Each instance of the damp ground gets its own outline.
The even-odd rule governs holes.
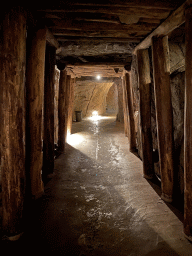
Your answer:
[[[142,163],[140,159],[129,151],[128,139],[124,135],[123,124],[116,121],[114,116],[103,117],[88,118],[73,124],[72,135],[68,138],[65,153],[60,155],[55,161],[55,171],[53,177],[46,183],[44,196],[35,202],[31,208],[31,216],[26,227],[26,231],[20,241],[11,245],[12,249],[26,255],[30,252],[37,255],[48,255],[95,256],[128,256],[153,256],[176,255],[188,256],[192,255],[192,245],[183,235],[183,214],[171,204],[165,204],[160,197],[160,186],[143,178]],[[22,251],[25,246],[26,250]]]

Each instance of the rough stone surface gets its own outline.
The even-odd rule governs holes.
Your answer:
[[[37,254],[44,255],[50,254],[54,255],[87,256],[117,256],[180,256],[192,256],[192,246],[184,237],[183,232],[182,215],[176,208],[166,205],[160,198],[160,187],[156,184],[147,181],[142,174],[142,161],[128,151],[128,146],[121,123],[115,121],[115,117],[96,121],[84,120],[82,122],[74,123],[70,145],[67,145],[65,153],[55,160],[55,176],[45,185],[45,195],[31,207],[31,217],[26,228],[26,232],[20,241],[7,247],[1,246],[2,251],[6,250],[8,256],[18,249],[21,255],[26,255],[26,245],[32,254]]]
[[[117,85],[114,83],[110,88],[107,95],[106,100],[106,112],[108,113],[112,113],[117,114],[118,110],[118,96]]]
[[[82,117],[91,116],[93,111],[98,111],[98,114],[101,115],[105,113],[106,111],[106,99],[108,92],[110,88],[113,84],[113,82],[103,82],[105,83],[94,81],[96,82],[90,81],[81,81],[81,79],[76,80],[75,90],[74,111],[82,111]]]
[[[184,140],[184,99],[185,77],[185,72],[183,72],[171,76],[171,85],[172,99],[173,113],[174,135],[174,154],[176,176],[175,179],[177,182],[176,184],[177,188],[182,195],[184,192],[184,162],[183,158],[184,150],[183,146]]]

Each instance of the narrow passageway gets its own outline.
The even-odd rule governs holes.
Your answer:
[[[46,183],[44,196],[36,202],[34,208],[36,215],[32,214],[30,230],[18,243],[24,243],[29,246],[28,250],[32,252],[37,250],[41,254],[50,253],[50,255],[71,255],[84,256],[97,255],[104,256],[111,255],[130,256],[153,255],[192,255],[192,245],[183,237],[183,225],[179,218],[179,212],[173,213],[167,205],[161,200],[159,196],[143,176],[141,160],[128,151],[128,140],[124,135],[123,124],[116,121],[114,116],[103,117],[99,120],[88,118],[78,123],[73,123],[72,134],[68,141],[65,154],[60,155],[55,161],[55,176]]]

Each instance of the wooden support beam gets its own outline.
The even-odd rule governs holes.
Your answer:
[[[173,118],[171,98],[170,77],[169,52],[168,41],[168,37],[152,38],[152,47],[153,67],[153,71],[154,81],[156,110],[157,126],[158,141],[159,153],[160,165],[161,179],[162,199],[168,202],[172,202],[173,190]]]
[[[57,40],[49,29],[47,27],[46,32],[46,40],[48,44],[49,42],[49,44],[57,49],[60,47],[60,46]]]
[[[91,37],[93,38],[88,37],[70,36],[66,36],[58,38],[58,40],[62,47],[62,41],[63,43],[68,42],[86,42],[97,43],[129,43],[131,42],[138,43],[144,38],[142,37],[131,37],[125,38],[103,37]]]
[[[131,79],[131,75],[129,72],[125,74],[125,79],[127,95],[128,113],[128,117],[129,121],[128,123],[129,127],[129,131],[130,135],[129,136],[130,150],[131,152],[135,152],[136,150],[136,142],[135,125],[134,117],[133,104],[132,90]]]
[[[182,25],[185,21],[185,10],[192,4],[192,0],[187,0],[166,19],[163,23],[159,26],[150,34],[139,44],[136,46],[133,52],[135,55],[138,49],[145,49],[149,47],[150,46],[152,42],[152,38],[156,36],[156,37],[161,36],[165,36],[172,32],[173,30]]]
[[[23,215],[25,191],[25,131],[25,104],[24,100],[25,82],[25,70],[26,62],[25,58],[26,50],[26,16],[24,10],[16,8],[5,14],[2,25],[3,31],[2,51],[0,57],[0,66],[1,102],[2,103],[1,108],[1,144],[2,150],[1,154],[2,160],[1,166],[2,178],[2,206],[3,212],[2,221],[3,235],[4,235],[11,240],[17,240],[24,230]]]
[[[70,97],[71,83],[71,79],[72,79],[70,75],[67,75],[66,82],[65,98],[65,125],[66,123],[65,128],[65,144],[67,140],[67,136],[71,134],[70,127],[69,128],[69,123],[70,115],[69,117],[70,101]]]
[[[128,128],[129,130],[128,121],[128,108],[127,93],[126,84],[125,77],[123,77],[122,82],[123,98],[123,105],[124,121],[124,128],[125,136],[127,137],[129,136],[129,132]]]
[[[46,44],[46,28],[39,28],[29,28],[27,36],[28,48],[27,64],[26,75],[26,107],[27,111],[26,130],[26,166],[29,177],[27,177],[27,180],[30,184],[31,189],[30,191],[31,197],[35,199],[40,197],[44,191],[41,172],[42,172],[42,156],[43,158],[42,150],[43,128],[42,110],[43,108],[44,81],[45,50]]]
[[[45,65],[45,75],[44,96],[44,130],[43,151],[43,179],[46,179],[48,175],[53,173],[54,169],[54,99],[55,91],[54,93],[55,75],[55,71],[56,53],[56,49],[53,47],[49,45],[46,46]]]
[[[65,131],[66,117],[65,100],[67,76],[67,72],[64,70],[60,70],[59,90],[58,108],[58,120],[59,124],[58,131],[58,151],[62,153],[63,151],[64,153],[65,145]]]
[[[185,60],[185,102],[184,133],[184,232],[188,239],[192,242],[192,118],[191,114],[192,106],[192,53],[192,35],[191,31],[192,27],[192,8],[190,8],[186,11],[185,38],[186,49]]]
[[[140,107],[141,129],[142,147],[142,151],[143,157],[142,155],[143,167],[144,177],[148,179],[152,179],[154,175],[153,160],[153,147],[152,142],[151,121],[151,91],[150,87],[151,85],[150,70],[150,66],[148,50],[146,49],[144,50],[138,50],[137,53],[138,73],[139,77],[139,81],[140,103]]]
[[[69,104],[67,112],[68,111],[67,127],[67,136],[70,135],[71,135],[72,127],[72,121],[73,113],[74,97],[74,92],[75,78],[71,78],[70,86],[69,99]]]

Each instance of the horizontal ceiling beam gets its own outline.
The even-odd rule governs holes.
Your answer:
[[[61,9],[67,7],[65,6],[70,6],[85,5],[95,7],[99,5],[100,6],[108,6],[127,7],[138,7],[154,9],[154,8],[165,9],[172,9],[177,7],[180,2],[181,5],[182,1],[182,0],[177,1],[167,0],[168,1],[158,0],[154,1],[154,0],[108,0],[98,0],[94,2],[90,0],[83,0],[79,1],[75,0],[65,1],[60,1],[56,0],[54,1],[50,1],[46,2],[46,7],[51,9],[55,9],[56,7]],[[45,4],[45,2],[39,2],[39,8],[44,8]]]
[[[156,8],[142,8],[141,6],[133,7],[128,7],[124,6],[122,7],[118,7],[114,5],[108,6],[90,6],[86,5],[82,6],[83,5],[75,6],[71,6],[65,5],[63,8],[55,9],[54,8],[50,9],[42,9],[37,11],[41,13],[41,14],[45,13],[44,17],[48,14],[55,14],[57,17],[57,12],[60,17],[66,13],[75,13],[71,15],[73,16],[77,13],[90,13],[97,14],[118,15],[134,15],[140,17],[146,18],[163,19],[167,18],[171,10],[162,9]]]
[[[71,20],[67,20],[51,19],[51,22],[53,22],[53,25],[51,25],[48,27],[54,30],[55,29],[60,29],[71,30],[80,31],[91,30],[104,31],[108,30],[110,31],[119,30],[127,32],[130,31],[134,33],[137,32],[149,32],[156,27],[157,24],[149,23],[139,23],[129,25],[125,24],[119,24],[100,22],[88,22]]]
[[[60,47],[59,43],[52,33],[47,27],[46,29],[46,40],[49,44],[57,49]]]
[[[99,43],[131,43],[131,42],[135,43],[139,43],[143,38],[144,37],[137,37],[121,38],[117,38],[111,37],[113,38],[107,37],[91,37],[93,38],[87,37],[80,37],[64,36],[65,37],[60,37],[57,39],[60,43],[61,47],[62,46],[62,42],[82,42]]]
[[[149,47],[151,44],[152,37],[157,36],[165,36],[172,32],[173,30],[182,25],[185,21],[185,11],[191,4],[192,6],[192,0],[188,0],[184,3],[170,15],[167,19],[150,34],[139,44],[136,46],[133,52],[135,55],[138,49],[145,49]]]

